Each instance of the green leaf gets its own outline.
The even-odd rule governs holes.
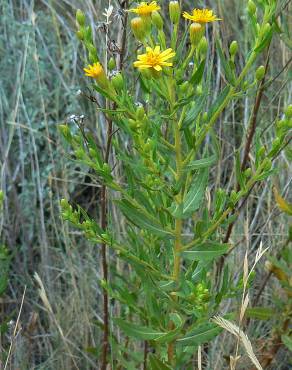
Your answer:
[[[235,84],[235,77],[234,73],[231,68],[230,65],[226,59],[225,59],[223,51],[219,40],[217,38],[216,41],[216,45],[220,60],[221,60],[222,65],[227,81],[233,85]]]
[[[141,326],[139,325],[127,322],[119,318],[114,318],[114,322],[123,330],[126,335],[139,339],[144,340],[153,340],[159,343],[167,343],[173,340],[179,333],[184,323],[181,318],[178,314],[172,314],[171,319],[177,327],[175,329],[168,332],[160,332],[150,327]]]
[[[149,354],[149,358],[151,369],[152,370],[172,370],[172,368],[167,365],[160,360],[153,354]]]
[[[186,334],[186,336],[177,340],[177,344],[184,345],[193,345],[197,346],[203,343],[208,342],[218,335],[218,334],[223,330],[216,325],[211,323],[204,323],[206,324],[201,324],[200,326]]]
[[[220,93],[218,97],[217,97],[215,101],[212,105],[209,110],[208,116],[208,120],[209,118],[210,120],[214,113],[216,113],[221,106],[226,97],[230,91],[231,88],[230,85],[227,85]]]
[[[216,155],[212,155],[212,156],[193,161],[188,164],[185,168],[186,171],[196,170],[205,168],[209,167],[215,163],[217,158],[217,156]]]
[[[117,201],[119,207],[123,213],[129,220],[131,222],[138,227],[142,229],[146,229],[159,236],[172,236],[172,233],[161,225],[156,219],[143,210],[139,209],[134,206],[127,200],[123,199]]]
[[[189,110],[184,120],[181,128],[182,130],[193,123],[201,112],[202,112],[208,95],[207,92],[204,94],[196,100],[196,104],[193,105]]]
[[[181,253],[186,258],[195,261],[206,261],[214,259],[226,253],[228,249],[229,245],[227,244],[222,244],[210,241],[207,242],[202,244],[201,244],[190,250],[187,250]]]
[[[128,336],[143,340],[154,340],[161,337],[167,333],[164,332],[159,332],[155,330],[150,327],[141,326],[139,325],[127,322],[119,318],[114,318],[113,320],[122,330]]]
[[[192,76],[189,82],[192,84],[199,84],[202,79],[204,72],[206,61],[206,59],[204,59],[200,64],[196,71]]]
[[[289,350],[290,351],[292,352],[292,337],[291,337],[287,335],[282,335],[281,338],[283,343]]]
[[[261,320],[269,320],[274,314],[275,316],[275,312],[273,309],[266,307],[255,307],[251,308],[247,308],[246,312],[246,316],[250,318]]]
[[[185,198],[183,202],[183,217],[187,217],[194,212],[199,209],[200,206],[204,196],[205,190],[207,185],[208,175],[208,171],[207,169],[203,169],[197,173],[194,183],[191,185],[190,189]]]

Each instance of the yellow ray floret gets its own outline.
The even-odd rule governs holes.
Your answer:
[[[222,19],[217,18],[217,17],[214,13],[213,15],[213,11],[208,9],[194,9],[192,12],[192,14],[190,14],[186,12],[183,13],[183,17],[197,23],[207,23],[216,21]]]
[[[152,12],[160,10],[160,5],[159,7],[156,1],[153,1],[149,3],[147,2],[142,2],[136,7],[138,8],[129,9],[130,12],[136,13],[140,15],[140,16],[144,16],[151,15],[152,13]]]
[[[175,56],[175,52],[170,48],[165,50],[161,52],[160,50],[160,46],[157,46],[153,49],[149,47],[146,48],[146,53],[144,54],[138,55],[138,61],[134,61],[134,67],[141,69],[153,69],[158,72],[162,70],[162,67],[170,67],[173,65],[172,62],[168,62],[166,61]]]
[[[85,75],[93,78],[97,78],[101,76],[102,75],[104,75],[104,71],[102,65],[98,62],[97,62],[92,65],[88,65],[87,69],[86,67],[85,69],[84,67]]]

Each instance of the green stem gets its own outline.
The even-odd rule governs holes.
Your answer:
[[[173,279],[178,287],[180,275],[181,256],[180,254],[182,246],[182,220],[179,218],[175,218],[175,239],[173,249],[174,262],[173,267]],[[186,111],[184,107],[179,120],[175,125],[174,131],[175,141],[175,149],[176,171],[175,180],[179,181],[183,170],[182,149],[181,137],[180,128]],[[168,344],[168,360],[170,364],[174,364],[175,358],[175,341]],[[182,201],[183,194],[181,189],[175,198],[176,201],[179,205]],[[172,322],[170,328],[171,331],[174,327],[174,324]],[[175,296],[173,300],[177,300],[177,296]]]

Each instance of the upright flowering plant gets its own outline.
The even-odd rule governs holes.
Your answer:
[[[226,57],[221,47],[220,39],[216,41],[217,52],[225,74],[221,93],[214,100],[210,92],[210,62],[209,43],[215,42],[205,38],[205,27],[213,22],[221,21],[211,9],[198,9],[182,12],[177,1],[169,2],[169,19],[172,28],[169,40],[163,29],[166,16],[161,17],[159,3],[154,1],[141,3],[127,11],[126,17],[133,12],[135,16],[130,22],[140,52],[132,58],[127,68],[127,73],[136,75],[132,82],[122,70],[113,75],[97,55],[90,31],[82,14],[78,13],[78,35],[88,50],[90,65],[84,68],[90,87],[107,100],[104,108],[97,104],[97,109],[105,116],[107,124],[116,127],[115,131],[111,130],[105,152],[100,154],[100,146],[91,135],[83,131],[73,136],[70,125],[62,125],[60,129],[72,148],[76,159],[94,170],[100,181],[109,191],[109,199],[124,217],[123,232],[111,222],[111,212],[108,213],[108,222],[100,225],[79,208],[73,208],[66,199],[62,201],[62,216],[83,231],[85,236],[95,244],[106,245],[110,253],[124,262],[120,270],[110,263],[111,279],[104,278],[100,283],[107,295],[120,302],[119,314],[115,313],[109,318],[112,324],[104,336],[102,368],[110,361],[118,368],[134,368],[144,362],[144,369],[188,369],[192,361],[196,350],[219,334],[222,329],[210,320],[226,297],[233,297],[241,288],[230,282],[227,268],[222,277],[217,267],[217,282],[214,278],[216,261],[232,251],[233,246],[221,236],[233,221],[237,211],[256,184],[273,173],[273,159],[286,144],[286,130],[281,130],[271,148],[263,148],[258,143],[248,164],[241,165],[240,159],[236,160],[236,173],[238,185],[231,191],[224,189],[210,190],[207,185],[221,150],[214,129],[222,112],[231,103],[256,87],[260,80],[254,77],[254,70],[259,55],[271,40],[273,28],[269,25],[276,13],[275,5],[265,5],[262,22],[258,19],[252,48],[241,71],[235,68],[234,59],[239,47],[235,41],[230,45],[230,57]],[[116,335],[118,327],[125,337]],[[189,37],[182,31],[188,26]],[[121,175],[114,170],[118,163]],[[96,99],[93,94],[90,98],[96,104]],[[111,147],[115,153],[112,158]]]

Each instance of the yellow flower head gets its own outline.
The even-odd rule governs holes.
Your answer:
[[[84,67],[85,75],[96,79],[105,74],[104,70],[102,66],[99,62],[97,62],[92,65],[88,65],[87,69],[86,67],[85,69]]]
[[[142,2],[135,8],[128,10],[131,12],[136,13],[141,16],[148,16],[152,14],[152,12],[160,10],[160,6],[158,6],[156,1],[153,1],[149,3],[147,2]]]
[[[146,48],[146,53],[144,54],[138,55],[138,61],[134,61],[134,67],[141,69],[151,69],[159,72],[160,71],[162,70],[162,67],[166,67],[170,66],[170,68],[173,64],[171,62],[167,62],[167,60],[175,56],[175,52],[170,48],[165,50],[161,52],[160,50],[160,46],[157,46],[153,49],[149,47]]]
[[[216,21],[222,19],[217,18],[217,17],[214,13],[213,15],[213,11],[208,9],[194,9],[192,12],[192,14],[190,14],[186,12],[183,13],[183,17],[190,20],[194,22],[203,24]]]

